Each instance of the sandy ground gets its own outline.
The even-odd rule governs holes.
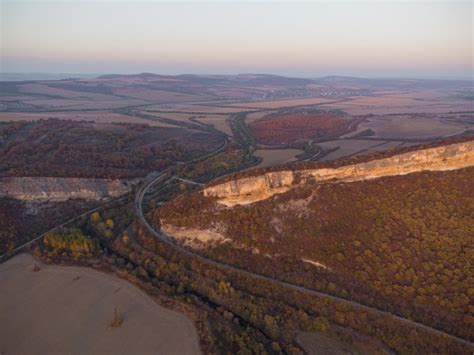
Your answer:
[[[255,151],[254,155],[262,158],[264,160],[255,168],[261,168],[265,167],[274,166],[290,162],[295,160],[295,156],[304,152],[302,150],[294,149],[261,149]]]
[[[38,263],[30,254],[21,254],[0,265],[0,351],[1,355],[16,354],[199,354],[200,350],[197,332],[192,322],[181,314],[166,309],[158,305],[142,291],[124,280],[87,268],[72,267],[48,266]],[[107,329],[112,320],[115,306],[124,321],[119,328]],[[40,271],[32,271],[35,263],[41,267]]]
[[[209,247],[209,245],[214,245],[226,242],[231,242],[231,239],[227,238],[222,234],[216,231],[208,229],[201,229],[180,227],[176,227],[172,225],[168,224],[163,224],[161,228],[164,233],[178,240],[182,243],[198,249],[202,248]]]

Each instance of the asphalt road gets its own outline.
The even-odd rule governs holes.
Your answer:
[[[349,300],[289,283],[262,275],[250,272],[203,256],[185,248],[161,232],[155,230],[145,218],[142,207],[143,198],[151,186],[159,182],[164,183],[173,178],[165,179],[167,171],[164,171],[154,178],[147,181],[141,186],[135,197],[135,208],[137,216],[150,234],[160,241],[172,247],[177,251],[181,253],[211,265],[227,270],[240,273],[253,278],[263,280],[285,288],[298,291],[318,297],[324,298],[329,300],[353,307],[362,311],[372,312],[385,317],[390,317],[397,321],[411,326],[415,328],[424,330],[437,335],[446,337],[472,348],[474,352],[474,343],[442,331],[400,316]]]
[[[150,187],[156,183],[160,182],[163,184],[172,179],[176,179],[176,175],[166,176],[175,169],[177,165],[183,165],[198,162],[206,159],[221,152],[227,147],[228,139],[226,138],[224,144],[215,151],[185,163],[179,163],[166,169],[150,178],[145,180],[139,189],[135,196],[134,204],[137,217],[139,218],[149,233],[162,242],[172,247],[179,252],[211,265],[227,270],[240,273],[253,278],[266,281],[285,288],[301,292],[326,299],[343,304],[365,311],[375,313],[381,316],[390,317],[395,320],[411,326],[415,328],[421,329],[437,335],[446,337],[474,349],[474,343],[442,331],[408,319],[368,306],[349,300],[313,290],[262,275],[254,273],[205,257],[183,247],[164,234],[155,230],[148,222],[143,213],[142,203],[145,195]],[[11,252],[0,255],[0,261],[10,255],[14,254],[29,245],[42,238],[48,233],[63,227],[68,224],[80,218],[103,208],[110,203],[119,201],[129,197],[128,195],[118,199],[112,200],[102,205],[76,216],[38,236],[26,243],[16,248]]]

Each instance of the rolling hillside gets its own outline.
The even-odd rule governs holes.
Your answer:
[[[282,170],[270,173],[253,171],[251,176],[234,175],[201,190],[182,195],[153,212],[153,221],[168,235],[208,256],[242,268],[392,312],[468,339],[473,339],[474,323],[474,310],[470,301],[474,295],[472,274],[474,222],[474,140],[465,141],[371,159],[365,158],[359,163],[333,163],[334,168],[296,166],[290,171]]]

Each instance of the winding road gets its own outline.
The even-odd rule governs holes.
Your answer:
[[[155,230],[145,217],[143,210],[143,200],[151,186],[159,183],[164,184],[172,180],[176,179],[191,183],[196,183],[179,177],[172,173],[177,166],[183,166],[205,160],[224,151],[228,144],[229,138],[225,136],[223,145],[214,151],[210,153],[187,162],[180,162],[158,173],[151,174],[145,180],[136,193],[134,201],[135,213],[148,232],[158,240],[170,246],[181,253],[213,266],[226,270],[239,273],[255,279],[262,280],[287,289],[297,291],[336,302],[353,307],[361,311],[365,311],[385,317],[389,317],[399,322],[430,333],[453,340],[470,348],[474,351],[474,343],[445,332],[403,317],[346,299],[310,289],[249,271],[208,258],[183,247],[168,236],[159,231]],[[121,201],[131,196],[127,195],[117,199],[111,200],[104,204],[95,208],[82,213],[55,227],[16,248],[13,250],[0,256],[0,262],[5,258],[14,254],[44,237],[47,234],[63,227],[76,220],[89,214],[102,209],[111,203]]]
[[[136,215],[141,221],[146,230],[158,240],[170,246],[181,253],[213,266],[245,275],[257,279],[266,281],[278,286],[323,298],[359,309],[362,311],[372,312],[380,316],[390,317],[397,321],[434,334],[451,339],[471,348],[474,350],[474,343],[442,331],[403,317],[349,300],[313,290],[259,274],[254,273],[243,269],[208,258],[185,248],[163,233],[154,229],[145,217],[142,206],[144,197],[150,187],[158,182],[165,183],[175,177],[173,176],[165,180],[166,175],[172,168],[168,171],[164,171],[148,181],[144,182],[138,191],[135,197],[135,207]]]

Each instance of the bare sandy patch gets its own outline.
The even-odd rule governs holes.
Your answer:
[[[284,204],[278,206],[278,209],[280,213],[290,212],[297,213],[299,218],[307,217],[311,211],[309,207],[309,205],[312,201],[314,197],[314,193],[312,194],[306,198],[302,199],[291,199]]]
[[[326,269],[324,270],[328,269],[330,270],[327,266],[319,262],[308,259],[302,259],[303,261],[319,268]]]
[[[163,224],[160,229],[167,235],[176,239],[185,245],[187,245],[196,248],[201,248],[232,241],[228,238],[221,233],[216,230],[179,227],[174,226],[169,224]]]
[[[183,315],[160,306],[139,289],[123,280],[91,269],[78,267],[47,266],[36,261],[31,255],[21,254],[0,265],[0,353],[5,354],[199,354],[200,350],[197,332],[192,322]],[[115,306],[123,319],[123,324],[117,328],[107,329],[113,318]],[[36,272],[32,271],[35,264],[40,266],[40,270]]]

